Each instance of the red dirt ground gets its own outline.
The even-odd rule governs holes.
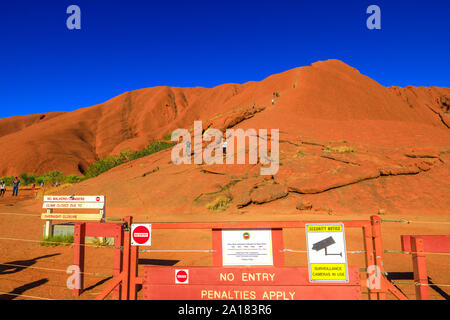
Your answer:
[[[20,201],[12,201],[9,195],[0,206],[1,252],[2,264],[25,265],[29,268],[15,268],[11,266],[0,265],[0,299],[35,299],[39,298],[62,299],[74,299],[66,285],[68,274],[64,273],[73,260],[73,247],[43,247],[39,245],[42,233],[43,223],[39,216],[39,210],[30,210],[30,204],[37,200],[25,200],[33,197],[27,192],[23,191]],[[147,217],[137,216],[136,221],[143,222],[208,221],[259,221],[326,220],[364,220],[370,218],[370,213],[354,214],[330,214],[326,212],[304,213],[295,210],[285,210],[295,203],[286,198],[280,206],[274,202],[260,208],[250,208],[243,210],[232,210],[222,213],[176,215]],[[437,235],[448,234],[449,217],[429,215],[388,215],[381,218],[391,220],[407,219],[415,222],[410,224],[392,223],[387,222],[382,225],[384,250],[401,250],[400,234],[432,234]],[[79,299],[91,300],[110,282],[109,277],[112,273],[112,248],[87,247],[86,290]],[[178,249],[187,250],[211,249],[211,233],[206,230],[174,231],[158,230],[153,232],[151,249],[156,250]],[[211,253],[142,253],[140,257],[144,265],[208,266],[212,264]],[[398,287],[411,299],[415,299],[414,287],[411,280],[412,268],[411,255],[385,253],[385,268],[388,273],[402,275],[406,279]],[[427,255],[427,265],[430,278],[436,284],[450,284],[450,277],[448,271],[449,256]],[[305,237],[304,230],[291,229],[284,231],[285,248],[296,250],[305,250]],[[362,233],[359,229],[346,229],[347,247],[349,251],[363,250]],[[286,266],[307,266],[305,254],[287,252],[285,256]],[[364,268],[364,258],[362,254],[348,254],[349,264]],[[443,294],[431,289],[431,299],[444,300]],[[28,239],[36,242],[28,242],[8,239]],[[6,293],[25,295],[21,297],[6,295]],[[448,287],[438,287],[448,294]],[[363,300],[368,297],[364,289]],[[395,299],[392,295],[388,295],[388,299]],[[362,282],[366,281],[362,273]]]
[[[117,167],[98,177],[60,190],[57,194],[106,195],[108,217],[117,219],[131,214],[138,221],[184,221],[337,220],[366,219],[382,211],[382,219],[394,220],[405,219],[415,222],[410,224],[382,223],[384,249],[400,250],[400,234],[425,234],[448,235],[450,223],[450,139],[448,106],[450,102],[450,88],[386,88],[340,61],[329,60],[269,77],[261,82],[250,82],[242,85],[230,84],[210,89],[157,87],[129,92],[100,105],[65,113],[19,117],[0,120],[0,149],[4,151],[0,161],[0,175],[13,175],[23,172],[41,173],[56,169],[67,173],[78,173],[98,158],[117,153],[126,148],[138,149],[178,128],[192,129],[194,120],[203,120],[204,128],[280,129],[280,171],[272,177],[260,177],[258,165],[174,165],[171,161],[171,149]],[[25,190],[18,199],[11,199],[9,192],[6,198],[0,200],[0,250],[3,264],[17,261],[55,270],[25,269],[0,271],[0,292],[61,299],[71,299],[70,291],[64,286],[67,276],[63,271],[72,263],[72,249],[68,247],[42,248],[38,243],[3,239],[7,238],[41,240],[43,222],[40,218],[42,201]],[[206,231],[182,232],[156,231],[153,236],[154,249],[209,249],[212,236]],[[177,265],[211,265],[209,254],[145,254],[152,264],[173,263]],[[88,272],[110,274],[112,269],[112,250],[107,248],[88,248]],[[448,268],[449,256],[427,256],[431,280],[437,284],[450,284]],[[386,270],[391,273],[408,273],[412,271],[411,256],[389,253],[385,255]],[[304,250],[305,242],[304,230],[289,230],[284,232],[286,248]],[[87,279],[87,286],[93,286],[83,294],[82,299],[92,299],[109,282],[101,283],[106,277],[90,275]],[[213,212],[206,209],[207,204],[222,195],[232,197],[232,203],[225,212]],[[361,231],[348,231],[347,236],[349,250],[362,249]],[[306,265],[306,258],[303,254],[286,253],[287,265]],[[363,267],[363,256],[355,254],[349,257],[351,264]],[[414,299],[414,285],[401,283],[400,288]],[[443,295],[431,289],[432,299],[443,299]],[[281,95],[272,106],[273,92]],[[32,260],[50,254],[56,255]]]

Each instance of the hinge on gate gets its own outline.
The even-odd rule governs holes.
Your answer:
[[[128,222],[124,222],[122,225],[122,229],[123,227],[124,232],[129,232],[130,230]]]

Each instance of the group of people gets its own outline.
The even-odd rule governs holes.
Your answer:
[[[15,177],[13,181],[13,187],[12,192],[13,190],[12,196],[18,196],[19,186],[21,182],[21,181],[19,177]],[[2,197],[5,195],[6,191],[6,185],[5,181],[0,181],[0,197]],[[31,186],[31,189],[34,193],[35,189],[35,185],[34,182]],[[52,184],[53,188],[55,186],[57,187],[61,184],[58,182]],[[44,187],[44,182],[41,182],[40,185],[41,189],[45,188]]]
[[[275,99],[280,97],[280,94],[277,92],[273,92],[272,105],[276,104],[275,103]]]
[[[13,182],[13,192],[12,196],[18,196],[18,191],[20,183],[20,178],[16,177],[15,178]],[[6,185],[4,181],[1,181],[0,184],[0,196],[3,197],[6,191]]]

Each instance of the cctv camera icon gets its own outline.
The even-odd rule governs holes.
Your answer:
[[[338,255],[342,257],[342,252],[340,253],[328,253],[327,250],[328,247],[336,243],[332,237],[329,237],[314,244],[313,243],[312,249],[316,251],[325,250],[325,255],[327,256],[334,255]]]

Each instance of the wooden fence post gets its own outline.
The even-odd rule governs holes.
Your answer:
[[[416,284],[416,296],[418,300],[429,300],[430,298],[429,294],[428,277],[426,263],[426,258],[424,252],[424,240],[419,237],[411,236],[411,247],[413,264],[414,276],[414,280]]]
[[[132,246],[131,248],[130,261],[130,289],[129,300],[136,300],[137,296],[137,285],[136,281],[138,277],[139,252],[139,247],[137,246]]]
[[[86,227],[86,223],[76,223],[74,229],[74,265],[79,267],[79,287],[74,286],[73,291],[74,296],[79,297],[84,287],[84,275],[85,253],[85,245]]]
[[[115,277],[119,276],[122,271],[123,265],[123,253],[124,237],[124,233],[123,229],[121,225],[118,225],[118,227],[116,233],[114,237],[114,246],[116,247],[114,250],[114,262],[113,273],[114,277]],[[114,290],[114,298],[117,300],[121,300],[121,285],[119,284]]]
[[[123,278],[121,292],[122,300],[129,300],[129,294],[130,270],[131,250],[131,233],[132,217],[126,217],[124,220],[127,225],[127,229],[124,232],[123,260]]]
[[[381,274],[379,275],[381,280],[380,283],[381,287],[378,296],[379,300],[385,300],[386,298],[387,287],[385,281],[387,281],[384,276],[384,266],[383,251],[381,233],[381,218],[377,216],[372,216],[371,219],[373,240],[375,252],[375,259],[376,265]]]
[[[366,265],[366,272],[368,272],[368,268],[375,265],[375,261],[373,245],[373,239],[372,230],[370,225],[367,225],[363,226],[363,233],[364,245],[366,253],[365,255]],[[369,300],[377,300],[378,296],[378,295],[375,291],[374,293],[372,288],[368,286],[369,294]],[[370,279],[368,274],[368,276],[367,283]]]

